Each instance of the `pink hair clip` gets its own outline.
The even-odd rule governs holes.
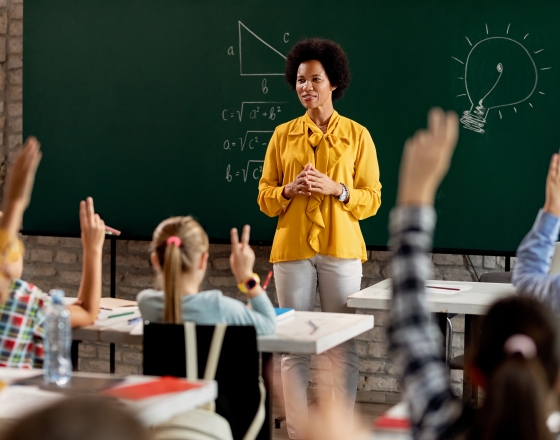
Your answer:
[[[522,334],[516,334],[509,337],[504,344],[504,350],[507,354],[512,355],[516,353],[520,353],[525,359],[534,359],[537,354],[537,348],[535,343],[533,339],[526,335]]]
[[[179,237],[175,236],[171,236],[167,239],[166,243],[167,245],[174,244],[175,244],[176,247],[180,247],[182,243],[181,239]]]

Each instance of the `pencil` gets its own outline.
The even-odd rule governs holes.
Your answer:
[[[448,290],[455,291],[459,291],[462,289],[458,288],[445,287],[439,286],[432,286],[428,285],[425,287],[430,288],[437,289]]]
[[[263,290],[266,290],[270,281],[271,278],[273,274],[273,272],[271,269],[268,273],[267,277],[262,286]]]

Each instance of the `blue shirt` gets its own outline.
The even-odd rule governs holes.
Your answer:
[[[540,210],[532,228],[520,244],[516,254],[516,262],[513,273],[512,282],[520,294],[530,296],[550,306],[556,314],[560,316],[560,275],[549,275],[551,261],[560,229],[560,218],[552,214]]]
[[[200,325],[214,325],[220,323],[226,323],[230,325],[253,325],[257,333],[261,335],[274,333],[276,329],[276,313],[270,300],[264,292],[249,300],[251,308],[247,307],[243,302],[224,296],[220,290],[210,290],[183,296],[182,301],[183,320],[193,322]],[[137,297],[138,305],[142,315],[143,319],[153,322],[163,322],[164,298],[164,292],[151,289],[147,289],[139,293]]]

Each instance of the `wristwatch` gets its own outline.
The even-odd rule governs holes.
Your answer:
[[[340,196],[338,196],[338,200],[339,200],[343,202],[348,198],[349,194],[349,192],[347,186],[343,183],[339,183],[342,185],[343,189],[343,190]]]
[[[260,278],[258,274],[254,273],[251,276],[247,277],[240,282],[237,286],[240,291],[245,294],[247,293],[259,284],[260,284]]]

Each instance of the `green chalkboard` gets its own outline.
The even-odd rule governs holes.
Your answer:
[[[277,221],[261,214],[256,202],[258,180],[268,140],[276,125],[303,114],[303,109],[283,78],[284,57],[296,40],[318,36],[338,41],[348,53],[353,80],[344,98],[334,104],[337,111],[369,128],[377,148],[383,185],[382,206],[377,216],[361,223],[368,247],[386,246],[388,214],[395,201],[398,166],[404,140],[425,123],[425,112],[434,104],[455,110],[464,116],[460,140],[450,173],[437,196],[439,219],[435,245],[439,249],[497,252],[514,251],[544,200],[544,183],[550,155],[560,147],[560,63],[560,3],[547,1],[504,1],[396,0],[389,2],[370,0],[345,2],[326,0],[320,3],[261,0],[101,0],[78,2],[71,0],[26,0],[24,4],[24,132],[40,138],[44,152],[33,197],[23,225],[26,232],[58,235],[79,234],[78,201],[92,195],[107,224],[123,231],[123,237],[148,238],[159,221],[169,216],[191,214],[199,219],[213,241],[228,240],[230,227],[251,223],[255,240],[271,242]]]

